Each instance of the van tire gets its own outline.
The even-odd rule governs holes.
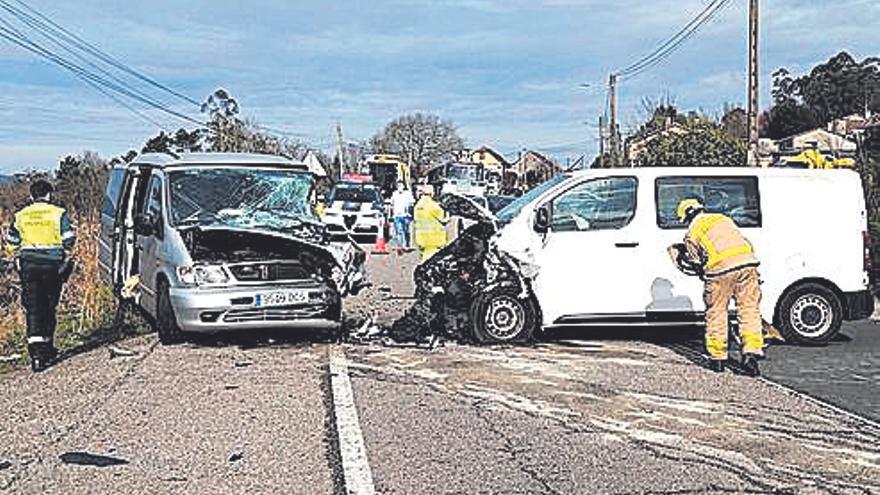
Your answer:
[[[155,324],[160,342],[164,345],[171,345],[181,343],[184,339],[184,335],[177,323],[173,308],[170,301],[170,291],[167,282],[160,281],[157,288],[157,307]]]
[[[796,286],[788,290],[780,301],[775,321],[776,325],[780,330],[787,342],[808,345],[826,345],[840,330],[843,318],[843,303],[835,292],[826,286],[812,282],[807,282]]]
[[[477,295],[471,306],[470,315],[473,337],[478,344],[493,344],[518,343],[530,341],[538,326],[539,313],[537,303],[532,296],[523,298],[520,289],[515,287],[499,287]]]

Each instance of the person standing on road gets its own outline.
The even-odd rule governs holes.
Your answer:
[[[446,213],[433,197],[433,188],[425,185],[418,201],[415,206],[414,215],[414,231],[415,243],[421,254],[421,259],[423,263],[448,243],[448,238],[445,226],[446,222]]]
[[[22,289],[22,302],[26,313],[28,345],[32,368],[36,372],[45,370],[56,357],[57,352],[54,346],[54,336],[56,324],[56,308],[60,298],[62,286],[72,264],[67,261],[67,252],[73,248],[76,238],[66,210],[49,202],[53,187],[46,180],[35,180],[30,187],[32,203],[15,214],[14,219],[5,236],[5,250],[8,257],[17,257]]]
[[[728,355],[728,309],[731,298],[735,301],[738,313],[739,329],[742,340],[743,370],[750,376],[760,375],[758,360],[763,358],[763,336],[760,309],[761,292],[758,271],[759,261],[750,242],[744,237],[732,219],[722,214],[707,213],[701,201],[695,198],[688,198],[679,203],[676,216],[689,228],[684,240],[684,249],[680,245],[669,247],[669,253],[678,264],[683,256],[686,262],[701,266],[705,284],[704,297],[706,308],[706,348],[710,358],[710,369],[717,372],[724,371]]]
[[[407,249],[411,246],[409,233],[410,223],[412,219],[411,212],[415,203],[415,199],[411,192],[403,181],[398,181],[396,190],[391,196],[392,215],[395,241],[398,251],[405,248]]]

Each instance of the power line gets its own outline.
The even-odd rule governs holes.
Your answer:
[[[23,34],[0,26],[0,37],[5,39],[22,48],[50,61],[71,72],[82,76],[95,83],[166,113],[200,126],[204,124],[178,111],[166,107],[150,99],[141,96],[127,89],[96,75],[35,42]]]
[[[684,36],[680,38],[649,62],[643,65],[638,69],[623,76],[623,79],[631,79],[657,66],[678,50],[684,43],[696,35],[699,30],[713,19],[722,9],[730,4],[734,0],[722,0],[709,14],[698,21]]]
[[[14,0],[29,12],[41,20],[43,25],[48,24],[56,33],[60,32],[59,36],[64,37],[67,41],[104,62],[156,88],[166,92],[182,100],[199,107],[202,103],[161,83],[129,66],[60,25],[44,14],[29,5],[22,0]],[[34,17],[27,14],[16,8],[4,0],[0,0],[2,4],[34,20]]]
[[[617,74],[622,75],[636,70],[662,52],[683,35],[715,6],[722,0],[712,0],[703,10],[686,25],[663,43],[649,53],[628,66],[618,71]]]
[[[81,80],[85,82],[95,89],[125,108],[140,118],[164,130],[166,127],[135,107],[83,75],[75,72],[74,75]],[[6,26],[8,31],[11,31],[19,39],[23,41],[27,40],[27,36],[23,33],[15,28],[10,22],[0,16],[0,22]],[[56,41],[49,38],[53,43],[69,52],[65,47]],[[82,61],[88,63],[87,59]],[[101,70],[98,66],[96,69]]]

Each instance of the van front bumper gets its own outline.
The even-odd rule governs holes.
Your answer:
[[[844,320],[848,321],[865,319],[869,317],[874,313],[875,305],[875,301],[872,293],[868,290],[844,293]]]
[[[307,285],[296,285],[220,288],[170,288],[170,298],[178,325],[183,332],[208,333],[248,329],[336,329],[340,327],[340,298],[337,292],[322,284],[311,283]],[[297,305],[260,307],[256,303],[257,295],[277,291],[303,292],[306,302]]]

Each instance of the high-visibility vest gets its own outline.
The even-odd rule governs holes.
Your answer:
[[[442,207],[431,197],[425,194],[416,204],[414,210],[414,219],[413,228],[415,245],[423,247],[441,247],[447,245],[447,233],[444,225],[442,221],[446,215]]]
[[[11,254],[18,253],[22,260],[36,260],[61,261],[64,257],[64,250],[72,248],[75,241],[75,233],[71,225],[65,209],[46,202],[36,202],[16,213],[12,224],[6,234],[6,250]]]
[[[731,219],[721,214],[701,213],[693,221],[686,237],[686,243],[692,248],[696,248],[704,265],[706,275],[720,274],[738,268],[749,266],[757,266],[759,263],[751,243],[745,238]]]

